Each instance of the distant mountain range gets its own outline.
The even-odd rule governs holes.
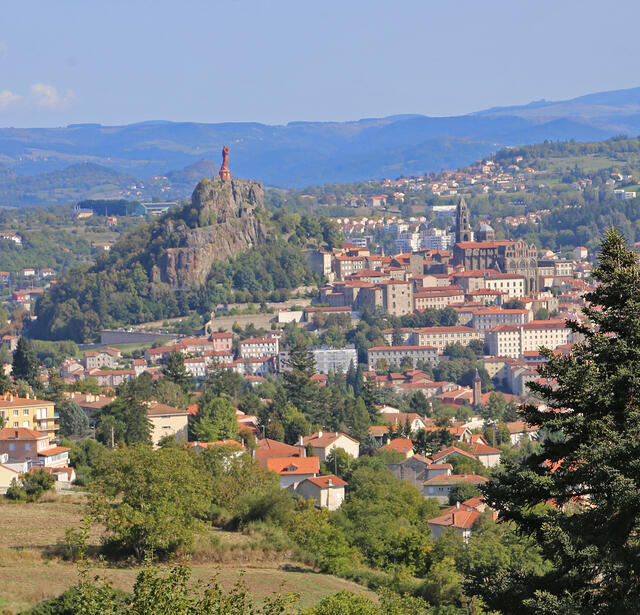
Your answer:
[[[258,179],[268,185],[297,187],[419,174],[464,166],[502,147],[554,140],[596,141],[620,134],[640,135],[640,88],[591,94],[565,101],[536,101],[524,106],[498,107],[457,117],[430,117],[419,115],[405,115],[345,122],[293,122],[281,127],[254,123],[228,123],[212,124],[153,121],[123,126],[75,125],[58,128],[0,128],[0,204],[26,204],[89,197],[122,196],[127,186],[150,183],[152,176],[160,176],[153,188],[165,197],[188,196],[195,181],[204,174],[211,175],[218,167],[222,145],[230,146],[230,169],[235,176]]]

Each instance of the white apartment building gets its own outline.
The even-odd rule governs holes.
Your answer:
[[[565,321],[561,319],[547,320],[533,321],[519,326],[509,325],[501,325],[485,332],[490,356],[520,358],[526,351],[537,351],[541,346],[554,349],[571,341],[571,331],[566,328]]]
[[[525,297],[525,277],[515,274],[493,274],[485,278],[485,289],[503,292],[505,293],[508,299]]]
[[[423,249],[442,250],[447,250],[452,247],[455,235],[446,231],[446,230],[434,228],[430,228],[421,232],[421,246]]]
[[[395,242],[397,251],[402,253],[413,252],[417,252],[421,246],[421,237],[419,232],[404,232],[399,234],[399,235]]]
[[[335,373],[341,372],[345,374],[348,372],[350,366],[357,367],[357,353],[355,346],[351,345],[343,348],[335,348],[323,347],[311,350],[311,352],[315,360],[316,372],[319,373],[327,374],[331,371]]]
[[[471,320],[471,327],[482,331],[494,328],[500,325],[522,325],[528,322],[531,318],[531,310],[521,309],[483,308],[479,308],[473,314]]]
[[[414,306],[414,310],[431,309],[443,309],[452,304],[464,302],[464,292],[459,288],[444,288],[430,289],[420,288],[413,294]]]
[[[277,338],[249,338],[239,342],[239,354],[240,358],[263,358],[277,355],[279,351],[279,344]]]
[[[198,378],[202,378],[206,377],[207,373],[207,362],[206,358],[202,357],[195,358],[186,358],[184,361],[186,371],[193,377]]]
[[[484,332],[478,330],[471,327],[461,326],[436,326],[417,329],[415,333],[415,340],[418,346],[435,346],[440,354],[446,346],[457,343],[466,346],[473,340],[479,339],[484,341]]]

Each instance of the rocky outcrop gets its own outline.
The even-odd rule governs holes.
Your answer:
[[[189,288],[204,284],[214,261],[234,256],[261,243],[265,237],[268,227],[256,213],[263,208],[264,193],[261,183],[235,179],[225,182],[215,179],[201,181],[193,192],[191,206],[184,209],[188,220],[167,218],[164,222],[163,235],[168,241],[169,246],[164,250],[152,271],[152,281],[166,283],[175,288]]]

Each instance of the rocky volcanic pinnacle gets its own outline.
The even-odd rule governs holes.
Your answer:
[[[182,221],[166,219],[163,236],[175,238],[171,243],[176,247],[169,247],[152,271],[153,282],[163,282],[178,288],[198,286],[205,282],[214,261],[234,256],[262,242],[269,227],[256,216],[256,211],[263,208],[264,190],[259,182],[235,179],[225,182],[215,179],[201,181],[193,192],[191,208],[189,212],[189,225]]]

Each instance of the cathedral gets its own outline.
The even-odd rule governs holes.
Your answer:
[[[453,261],[455,265],[461,265],[467,270],[493,269],[503,273],[509,273],[521,275],[525,280],[525,293],[538,291],[537,261],[538,251],[534,244],[528,244],[523,240],[514,241],[508,240],[496,240],[494,231],[490,225],[482,223],[475,237],[470,224],[468,207],[462,196],[456,208],[456,243],[453,249]]]

